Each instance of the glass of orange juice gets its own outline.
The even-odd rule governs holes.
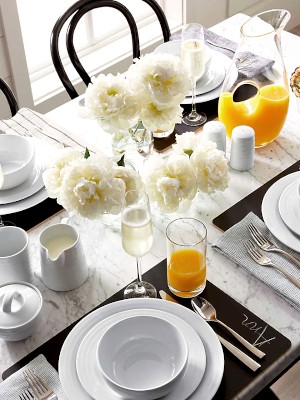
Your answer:
[[[205,225],[200,221],[193,218],[185,217],[176,219],[169,224],[166,229],[167,245],[167,276],[168,286],[171,292],[179,297],[188,298],[196,296],[202,292],[206,285],[206,247],[207,231]]]

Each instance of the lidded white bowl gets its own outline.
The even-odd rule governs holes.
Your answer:
[[[35,164],[35,150],[32,139],[21,136],[10,134],[2,134],[0,137],[0,162],[4,179],[0,190],[4,190],[13,188],[24,182],[30,176]]]
[[[101,372],[109,386],[118,393],[126,398],[149,400],[160,398],[171,392],[176,382],[181,378],[185,371],[188,358],[188,348],[187,343],[183,335],[175,325],[159,317],[147,315],[130,317],[116,323],[106,330],[99,342],[97,350],[97,362]]]
[[[28,283],[19,281],[0,286],[0,337],[8,341],[15,341],[22,340],[30,336],[35,332],[43,302],[41,293],[36,287]]]

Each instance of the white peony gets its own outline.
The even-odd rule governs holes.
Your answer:
[[[195,134],[195,132],[188,131],[180,135],[176,134],[175,136],[176,142],[177,143],[172,145],[174,151],[178,154],[186,154],[190,156],[202,140],[201,132],[200,134]]]
[[[139,59],[135,60],[135,64],[130,67],[126,75],[128,79],[130,79],[137,91],[144,92],[150,94],[153,102],[158,105],[165,106],[178,105],[183,101],[190,90],[190,82],[188,78],[187,72],[180,58],[169,54],[149,53]]]
[[[115,178],[117,178],[123,180],[125,184],[125,188],[126,192],[129,190],[138,190],[142,188],[143,187],[143,183],[140,175],[136,171],[131,168],[127,167],[118,166],[115,168],[115,172],[114,174]]]
[[[53,167],[48,169],[44,171],[43,176],[43,180],[49,196],[51,198],[55,198],[59,195],[60,189],[62,182],[63,177],[67,167],[72,164],[75,160],[83,158],[83,154],[78,150],[70,148],[64,148],[59,151],[54,161]]]
[[[154,131],[159,129],[167,131],[168,130],[173,130],[175,123],[180,123],[183,109],[179,105],[175,105],[167,108],[161,108],[153,103],[147,103],[142,109],[140,115],[144,126],[148,129]]]
[[[158,204],[159,208],[163,211],[168,212],[173,212],[178,210],[181,201],[187,200],[191,200],[195,197],[197,190],[196,179],[190,163],[189,158],[183,155],[172,155],[167,161],[163,159],[153,157],[146,163],[145,174],[145,182],[150,199]]]
[[[136,94],[133,93],[125,77],[119,74],[115,76],[111,74],[106,75],[100,74],[97,78],[93,77],[92,79],[92,83],[88,85],[85,94],[85,115],[90,118],[95,118],[106,132],[113,133],[117,132],[121,129],[127,129],[137,124],[140,106],[137,99]]]
[[[194,150],[190,158],[197,180],[198,190],[203,192],[212,193],[217,190],[225,190],[228,185],[228,161],[222,151],[216,149],[216,143],[203,139]]]
[[[65,172],[62,182],[59,195],[57,199],[58,203],[62,205],[70,215],[79,214],[90,219],[97,219],[105,213],[110,213],[117,214],[121,211],[122,205],[122,200],[125,195],[125,182],[121,179],[115,178],[114,174],[115,170],[115,164],[105,156],[99,155],[93,155],[86,159],[84,158],[77,160],[69,166]]]

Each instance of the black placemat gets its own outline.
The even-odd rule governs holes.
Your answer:
[[[227,400],[231,399],[235,396],[243,389],[256,377],[264,371],[289,349],[291,342],[277,331],[208,281],[207,286],[203,294],[217,309],[218,313],[218,317],[242,335],[252,343],[259,344],[260,349],[264,351],[266,355],[264,359],[259,361],[263,367],[254,373],[245,366],[224,348],[225,364],[224,375],[220,386],[213,400]],[[52,338],[8,369],[3,374],[3,379],[5,379],[13,373],[25,365],[39,354],[44,354],[48,361],[57,369],[60,350],[65,339],[69,333],[78,321],[77,321]],[[158,290],[162,289],[169,293],[166,280],[166,259],[144,274],[144,278],[155,285]],[[235,339],[231,337],[221,328],[214,324],[214,329],[228,339],[238,347],[247,352]],[[95,309],[123,298],[123,289],[122,289]],[[190,308],[190,302],[186,300],[177,299],[184,305]],[[247,353],[252,357],[254,357],[251,353]]]
[[[261,211],[261,206],[263,198],[268,189],[277,181],[283,177],[294,172],[299,171],[300,165],[300,160],[289,167],[280,173],[250,194],[238,202],[221,214],[214,219],[213,220],[213,224],[219,228],[224,231],[228,229],[244,218],[251,211],[256,214],[259,218],[263,219]]]

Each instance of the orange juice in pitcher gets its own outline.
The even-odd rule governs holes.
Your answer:
[[[241,39],[233,59],[232,64],[225,78],[219,100],[218,110],[219,120],[225,124],[227,137],[231,137],[233,128],[240,125],[249,125],[255,130],[255,147],[262,147],[273,141],[280,133],[284,125],[288,111],[289,99],[289,91],[287,77],[281,52],[280,35],[290,17],[289,11],[284,10],[271,10],[259,14],[245,22],[241,29]]]

